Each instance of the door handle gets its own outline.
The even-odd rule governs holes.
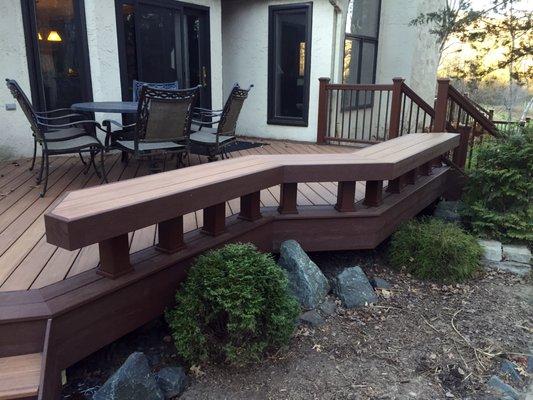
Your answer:
[[[202,85],[205,89],[207,86],[207,70],[205,66],[202,66]]]

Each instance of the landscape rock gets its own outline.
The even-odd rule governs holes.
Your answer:
[[[374,278],[370,280],[370,283],[374,289],[391,289],[391,285],[385,280],[380,278]]]
[[[333,290],[342,302],[345,307],[350,308],[363,306],[369,303],[373,303],[377,302],[378,298],[373,289],[364,272],[359,266],[355,266],[346,269],[333,279]]]
[[[434,211],[433,216],[448,222],[461,222],[461,218],[459,214],[459,211],[462,205],[462,203],[458,201],[440,201],[437,205]]]
[[[478,242],[482,248],[483,254],[483,258],[488,261],[498,262],[502,260],[503,255],[502,254],[502,245],[499,241],[489,240],[485,240],[479,239]]]
[[[530,264],[531,260],[531,252],[527,246],[513,245],[503,245],[503,259],[505,260],[512,261],[520,263]]]
[[[173,398],[179,396],[185,389],[188,383],[188,378],[183,368],[181,367],[167,367],[162,369],[157,373],[156,377],[156,381],[160,388],[163,392],[166,399]]]
[[[488,383],[488,386],[498,391],[503,394],[508,396],[515,400],[518,400],[520,396],[518,392],[511,386],[502,381],[501,379],[494,375],[489,379]]]
[[[334,315],[336,312],[337,307],[336,303],[332,299],[326,298],[318,307],[318,309],[323,315],[330,316]]]
[[[485,263],[486,267],[500,270],[512,273],[523,277],[529,275],[531,268],[531,266],[527,264],[513,262],[511,261],[503,261],[501,262],[489,262]]]
[[[515,382],[520,383],[522,380],[518,371],[517,370],[516,365],[514,364],[508,360],[504,360],[502,363],[500,368],[502,372],[510,378]]]
[[[93,400],[164,400],[164,395],[158,385],[154,376],[150,370],[147,358],[142,352],[133,352],[124,363],[104,384],[95,394]]]
[[[282,243],[280,247],[280,257],[278,262],[281,267],[286,270],[288,276],[290,289],[297,299],[304,310],[310,310],[316,308],[322,301],[330,289],[329,283],[318,267],[307,255],[296,240],[287,240]]]
[[[316,327],[324,324],[325,322],[324,320],[316,310],[310,310],[300,315],[300,318],[299,316],[301,322],[308,325],[312,327]]]

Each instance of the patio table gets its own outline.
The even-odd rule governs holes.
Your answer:
[[[71,109],[78,111],[89,112],[120,113],[121,114],[137,114],[138,103],[130,101],[100,101],[98,102],[88,102],[76,103],[71,106]]]

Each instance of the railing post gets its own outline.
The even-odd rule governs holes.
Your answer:
[[[203,209],[203,224],[202,233],[212,236],[217,236],[225,232],[225,202],[222,202],[209,207]]]
[[[370,207],[374,207],[378,206],[382,204],[383,188],[383,181],[367,181],[366,183],[365,198],[363,204]]]
[[[317,144],[324,144],[327,131],[328,107],[328,92],[325,86],[330,83],[330,78],[321,77],[323,78],[319,78],[319,91],[318,110],[317,133]]]
[[[259,219],[262,217],[260,209],[260,191],[257,191],[240,197],[240,209],[239,218],[248,221],[254,221]]]
[[[281,214],[298,214],[297,207],[297,183],[284,183],[281,185],[280,196],[280,205],[278,208],[278,212]]]
[[[165,221],[158,223],[158,243],[156,247],[159,250],[166,253],[174,253],[184,248],[185,246],[183,239],[183,216],[178,216],[178,217]]]
[[[450,80],[446,78],[438,79],[437,97],[435,104],[435,115],[433,127],[433,132],[446,132],[446,117],[448,98],[448,92],[450,84]]]
[[[335,206],[335,209],[340,212],[350,212],[355,211],[355,197],[356,181],[342,181],[338,183],[337,202]]]
[[[125,274],[133,271],[129,257],[129,242],[128,233],[99,242],[99,247],[100,263],[96,273],[111,279],[115,279]]]
[[[466,126],[464,127],[460,127],[458,131],[460,135],[460,141],[459,146],[454,149],[453,153],[453,157],[452,159],[455,164],[463,169],[464,169],[466,162],[468,151],[468,144],[470,136],[473,128]]]
[[[396,76],[393,80],[393,84],[391,104],[390,118],[389,131],[389,139],[398,137],[400,128],[400,124],[402,101],[402,87],[405,79]]]

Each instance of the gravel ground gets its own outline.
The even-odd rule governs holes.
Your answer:
[[[271,355],[260,364],[241,369],[212,365],[193,366],[190,371],[191,384],[180,399],[402,399],[493,399],[500,398],[487,390],[486,381],[495,373],[506,379],[499,371],[499,365],[505,358],[514,361],[523,374],[521,384],[513,384],[517,390],[524,390],[529,379],[525,371],[529,346],[533,343],[533,323],[532,319],[533,291],[529,278],[521,279],[507,273],[484,271],[467,284],[440,285],[419,281],[405,274],[392,271],[384,266],[378,252],[314,253],[313,258],[327,276],[335,275],[342,267],[361,265],[368,276],[384,278],[393,285],[391,290],[380,291],[378,304],[354,310],[346,310],[338,305],[336,313],[327,319],[325,324],[316,328],[299,326],[288,348]],[[64,391],[64,398],[75,399],[90,398],[92,394],[133,351],[145,351],[154,370],[179,362],[164,323],[159,320],[140,329],[75,365],[67,371],[68,383]]]

